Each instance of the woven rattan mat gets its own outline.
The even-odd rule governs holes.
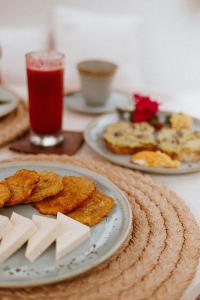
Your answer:
[[[114,258],[108,261],[102,266],[81,277],[69,282],[62,282],[54,285],[14,290],[6,289],[0,289],[0,299],[10,300],[23,299],[42,299],[46,300],[57,299],[62,300],[69,299],[89,300],[118,299],[125,300],[150,299],[154,300],[159,299],[168,300],[179,299],[189,284],[194,275],[198,264],[199,256],[200,236],[199,229],[193,217],[188,209],[178,196],[159,183],[154,181],[148,176],[106,163],[99,162],[84,158],[78,157],[37,155],[25,157],[21,160],[54,161],[84,167],[103,175],[107,177],[123,190],[127,195],[131,203],[133,214],[133,231],[129,241],[117,254]]]
[[[25,133],[28,130],[29,126],[28,116],[26,104],[22,101],[19,101],[16,110],[14,111],[2,118],[0,118],[0,146],[2,146],[14,140]]]

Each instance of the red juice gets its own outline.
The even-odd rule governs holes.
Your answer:
[[[35,134],[44,136],[47,135],[57,135],[61,131],[62,127],[63,98],[64,65],[64,56],[62,53],[51,51],[37,51],[26,54],[27,76],[28,83],[29,103],[29,112],[31,129]]]
[[[63,81],[64,69],[50,69],[40,70],[32,68],[27,68],[28,87],[29,97],[29,112],[31,127],[34,132],[41,135],[48,135],[53,134],[59,132],[62,128],[62,122],[63,100]]]

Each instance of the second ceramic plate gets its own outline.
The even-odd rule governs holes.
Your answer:
[[[64,97],[64,102],[66,107],[74,111],[76,111],[80,113],[89,114],[100,114],[107,113],[115,111],[116,107],[129,107],[130,105],[130,101],[128,97],[124,94],[119,92],[113,92],[108,100],[108,101],[104,106],[94,107],[89,106],[85,103],[84,99],[81,94],[82,93],[76,92],[78,93],[73,93],[68,95]]]
[[[109,124],[119,121],[120,119],[119,115],[116,112],[115,114],[111,114],[103,116],[97,119],[89,125],[85,132],[85,140],[88,145],[97,153],[106,159],[116,164],[133,169],[151,173],[162,174],[180,174],[191,173],[200,171],[200,161],[191,163],[185,163],[183,162],[179,168],[156,168],[143,166],[130,162],[130,155],[125,155],[115,154],[110,151],[106,146],[103,140],[102,136],[105,129]],[[196,130],[200,130],[200,120],[193,117],[194,126]],[[160,118],[163,119],[169,114],[173,112],[160,112]]]

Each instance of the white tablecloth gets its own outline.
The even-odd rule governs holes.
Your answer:
[[[173,190],[184,199],[187,204],[190,208],[198,223],[200,224],[200,173],[185,175],[173,176],[151,175],[156,179],[166,184],[169,188]],[[162,105],[162,109],[186,112],[192,115],[200,118],[200,93],[196,92],[192,94],[190,93],[182,95],[180,94],[165,97],[164,102]],[[82,131],[95,117],[79,114],[69,111],[65,109],[64,118],[64,128],[70,130]],[[183,300],[192,300],[193,298],[191,294],[195,290],[199,290],[200,295],[200,264],[198,270],[190,286],[184,295]],[[85,144],[84,144],[77,154],[83,156],[87,155],[88,156],[100,160],[105,160],[95,153]],[[0,150],[0,159],[10,158],[16,156],[23,155],[9,151],[7,146]],[[22,86],[12,86],[8,88],[11,88],[16,92],[22,97],[26,99],[27,95],[26,87]]]

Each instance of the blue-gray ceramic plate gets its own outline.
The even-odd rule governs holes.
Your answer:
[[[7,88],[0,87],[0,117],[2,117],[6,115],[16,109],[17,105],[17,99],[16,95],[12,93],[12,92],[6,89]]]
[[[64,165],[55,163],[29,162],[22,162],[18,163],[2,163],[0,169],[0,180],[12,174],[19,169],[48,170],[56,172],[62,176],[66,175],[85,176],[93,179],[96,183],[97,189],[113,197],[115,201],[115,206],[109,215],[100,223],[91,229],[91,235],[90,239],[59,261],[55,261],[55,245],[52,245],[49,249],[44,252],[42,256],[32,263],[25,258],[25,246],[17,252],[5,262],[0,264],[0,287],[20,287],[33,286],[53,283],[67,279],[70,279],[83,273],[98,265],[106,260],[115,253],[126,240],[130,232],[132,225],[132,212],[125,194],[120,190],[110,181],[103,177],[85,169],[80,168],[68,165]],[[0,214],[8,216],[14,211],[29,218],[34,214],[40,214],[30,205],[19,205],[14,207],[0,209]]]
[[[73,93],[68,95],[64,97],[64,102],[66,107],[72,110],[80,113],[89,114],[100,114],[107,113],[115,111],[116,107],[126,107],[130,105],[132,101],[130,101],[128,97],[124,94],[119,92],[113,92],[105,105],[96,107],[90,106],[88,106],[85,102],[84,98],[82,97],[81,93],[77,92],[78,93]]]
[[[191,173],[200,171],[200,161],[191,163],[191,162],[185,163],[187,162],[182,162],[180,168],[156,168],[139,165],[135,163],[130,162],[130,155],[121,155],[112,153],[106,146],[102,138],[103,133],[106,127],[111,123],[119,121],[121,117],[116,113],[111,114],[100,117],[91,123],[87,128],[84,135],[86,143],[97,153],[106,159],[116,164],[121,165],[128,168],[145,172],[160,174],[180,174]],[[200,120],[196,118],[193,118],[194,126],[195,130],[200,130]],[[163,119],[168,115],[173,113],[171,112],[160,112],[160,116],[161,120]]]

